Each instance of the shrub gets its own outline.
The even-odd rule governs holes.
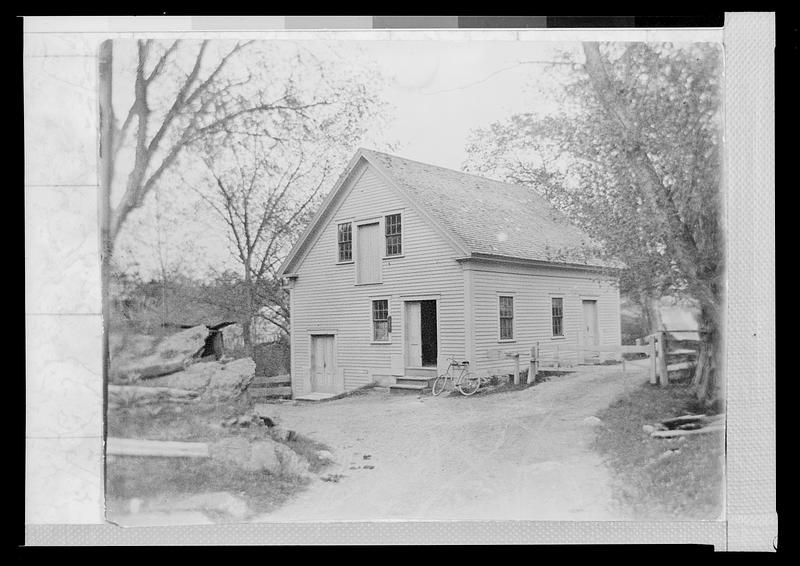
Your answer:
[[[280,375],[288,374],[290,370],[290,347],[288,343],[284,342],[273,342],[271,343],[262,343],[254,346],[253,358],[256,364],[255,375],[270,377]]]

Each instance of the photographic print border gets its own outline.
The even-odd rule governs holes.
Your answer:
[[[26,18],[24,31],[26,260],[26,514],[25,541],[26,545],[302,544],[480,544],[484,543],[595,544],[653,543],[710,544],[718,550],[772,550],[777,543],[775,475],[775,341],[774,216],[774,74],[775,15],[768,13],[726,13],[725,29],[415,30],[270,31],[208,32],[180,30],[181,21],[153,18]],[[539,522],[519,521],[473,522],[398,522],[274,523],[121,528],[103,521],[102,329],[98,214],[100,193],[97,163],[97,50],[103,39],[136,37],[140,35],[156,38],[177,36],[279,38],[393,39],[562,41],[577,40],[620,41],[725,41],[725,136],[726,316],[725,333],[727,408],[726,521],[695,522]],[[55,109],[44,108],[36,92],[57,87],[69,115],[53,122]],[[64,129],[44,141],[39,135],[56,127]]]

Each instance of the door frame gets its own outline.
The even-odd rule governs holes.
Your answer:
[[[594,302],[595,306],[595,326],[597,343],[598,347],[602,343],[601,336],[601,330],[599,318],[599,297],[595,295],[582,295],[579,297],[581,305],[581,319],[582,323],[581,330],[581,334],[579,338],[582,346],[585,339],[585,317],[584,302]]]
[[[441,356],[441,294],[427,294],[423,295],[400,295],[399,298],[403,305],[401,310],[403,335],[402,340],[402,352],[403,367],[406,369],[431,369],[432,366],[423,366],[415,367],[406,365],[407,346],[407,339],[405,331],[406,317],[406,303],[411,302],[429,301],[431,300],[436,302],[436,325],[437,347],[437,360],[436,367],[438,373],[439,359]]]
[[[379,246],[382,251],[380,255],[379,270],[379,280],[375,282],[364,283],[358,281],[358,268],[356,264],[353,273],[354,286],[360,286],[379,285],[383,283],[383,260],[385,253],[385,239],[383,238],[384,230],[384,216],[372,216],[370,217],[350,220],[353,229],[352,236],[352,261],[347,263],[357,264],[358,255],[358,236],[359,228],[366,225],[374,224],[378,224],[379,239],[380,241]]]
[[[312,381],[312,364],[313,338],[316,336],[333,336],[333,362],[335,370],[334,373],[334,381],[340,392],[344,391],[344,385],[340,377],[340,371],[338,355],[338,330],[318,329],[308,330],[308,369],[306,373],[308,377],[307,386],[308,392],[313,392]]]

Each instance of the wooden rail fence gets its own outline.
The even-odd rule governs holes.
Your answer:
[[[598,358],[605,354],[606,358],[621,359],[624,372],[626,368],[626,360],[623,354],[639,353],[647,356],[649,360],[649,368],[650,383],[665,386],[669,383],[669,372],[681,369],[688,369],[692,365],[687,363],[668,365],[668,359],[669,353],[667,332],[659,332],[646,336],[644,340],[638,339],[636,345],[609,345],[589,346],[581,345],[573,346],[561,344],[557,344],[543,351],[539,342],[532,347],[530,353],[530,363],[527,382],[532,382],[538,372],[547,369],[556,369],[570,365],[570,361],[574,360],[578,363],[583,363],[589,354],[596,354]],[[518,368],[515,374],[515,384],[519,379],[519,373]],[[519,364],[517,353],[517,368]]]

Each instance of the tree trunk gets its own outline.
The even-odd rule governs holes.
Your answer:
[[[249,268],[245,265],[245,278],[244,276],[246,299],[246,314],[243,326],[243,341],[247,354],[252,357],[254,352],[253,343],[253,337],[254,305],[254,292],[253,283]]]
[[[721,400],[721,389],[718,371],[719,349],[719,325],[713,314],[716,310],[702,305],[700,319],[700,351],[698,357],[698,361],[692,383],[698,400],[710,407]]]

